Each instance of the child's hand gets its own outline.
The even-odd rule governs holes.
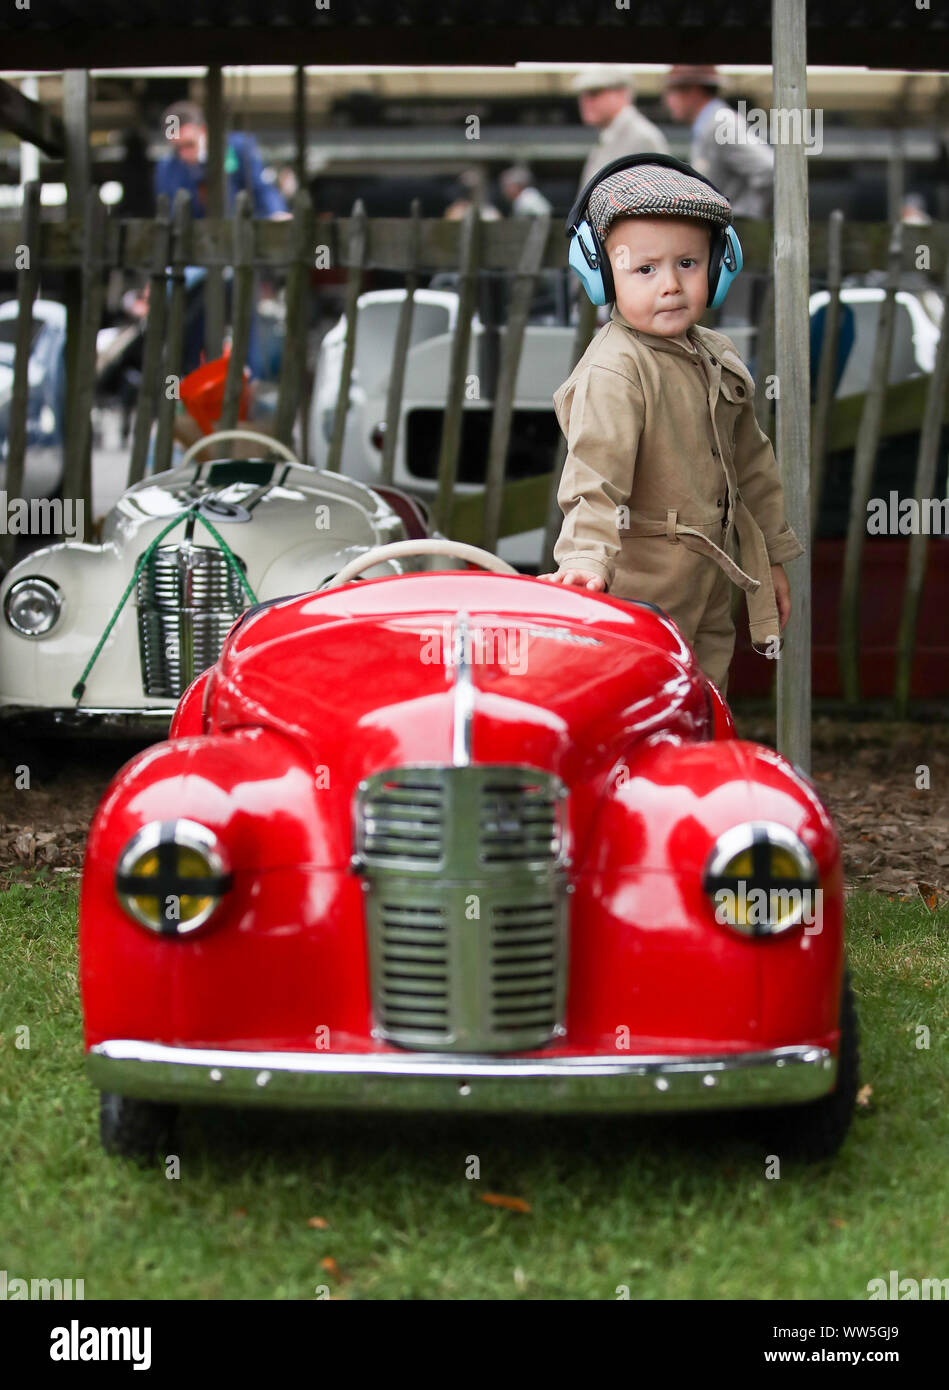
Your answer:
[[[788,621],[791,611],[791,602],[789,581],[782,564],[771,565],[771,573],[778,613],[780,630],[783,631]]]
[[[595,592],[605,591],[606,586],[605,581],[601,577],[590,572],[576,569],[560,570],[556,573],[539,575],[538,577],[549,582],[566,586],[585,588],[590,591]]]

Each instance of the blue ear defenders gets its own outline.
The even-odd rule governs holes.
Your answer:
[[[612,267],[596,232],[586,215],[589,197],[596,186],[608,176],[620,170],[647,164],[664,166],[698,179],[720,193],[719,189],[690,165],[673,157],[657,153],[643,153],[618,158],[600,169],[581,191],[568,215],[564,230],[570,238],[568,262],[580,279],[588,298],[596,305],[613,303],[615,295]],[[723,228],[712,225],[708,279],[707,307],[716,308],[722,304],[732,283],[743,267],[742,249],[733,225]]]

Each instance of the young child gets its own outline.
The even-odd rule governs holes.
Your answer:
[[[560,570],[544,580],[656,603],[674,620],[707,675],[724,694],[736,636],[730,606],[731,582],[746,590],[752,642],[758,650],[776,657],[790,610],[790,591],[783,564],[804,551],[785,519],[783,494],[771,445],[754,416],[754,382],[727,336],[696,325],[716,291],[724,228],[731,224],[731,205],[715,188],[679,160],[637,162],[634,155],[625,167],[609,166],[580,199],[570,221],[579,225],[584,217],[597,234],[613,275],[603,274],[607,302],[616,294],[610,316],[553,400],[569,448],[557,497],[565,519],[553,554]],[[741,554],[741,568],[731,553],[736,532]]]

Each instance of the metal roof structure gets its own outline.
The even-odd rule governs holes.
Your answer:
[[[476,7],[461,0],[136,0],[46,0],[23,10],[6,5],[0,17],[0,36],[5,68],[52,68],[150,64],[295,63],[510,63],[524,58],[545,59],[766,63],[771,61],[770,6],[760,0],[614,0],[480,0]],[[807,17],[809,63],[945,70],[949,65],[949,16],[944,5],[894,4],[889,0],[810,0]]]

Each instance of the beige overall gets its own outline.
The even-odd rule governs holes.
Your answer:
[[[584,569],[603,577],[612,596],[655,602],[674,619],[706,674],[724,693],[736,635],[730,612],[730,584],[736,584],[746,592],[751,637],[756,649],[774,655],[781,645],[770,565],[790,561],[804,550],[785,518],[783,493],[771,444],[754,415],[754,383],[729,338],[696,325],[687,334],[695,352],[673,341],[634,330],[615,308],[553,400],[568,449],[557,497],[565,518],[553,555],[559,567]],[[737,537],[742,567],[733,558]]]

